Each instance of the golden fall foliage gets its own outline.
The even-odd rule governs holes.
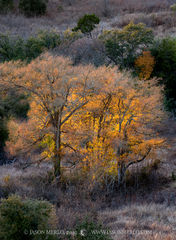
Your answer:
[[[28,121],[19,125],[18,136],[15,141],[8,142],[9,145],[23,138],[23,145],[36,143],[42,147],[42,157],[53,160],[55,177],[60,177],[61,169],[65,166],[79,166],[85,171],[89,171],[93,178],[97,178],[102,176],[106,173],[111,174],[118,177],[119,184],[123,183],[125,174],[129,166],[154,156],[157,148],[163,145],[164,140],[160,138],[156,131],[155,126],[160,124],[164,116],[162,109],[162,100],[161,89],[156,85],[155,80],[145,81],[131,78],[128,74],[120,73],[117,68],[86,66],[73,66],[69,59],[61,57],[54,57],[46,53],[26,66],[21,64],[5,63],[0,65],[0,76],[3,85],[12,86],[16,87],[18,90],[30,93],[30,110],[28,114]]]
[[[100,94],[90,101],[87,105],[85,110],[82,110],[81,116],[78,116],[78,122],[82,122],[76,125],[81,127],[82,130],[85,126],[88,133],[85,152],[84,164],[84,168],[90,170],[91,168],[94,172],[93,176],[98,178],[105,173],[110,173],[115,176],[118,176],[119,185],[124,181],[124,176],[129,166],[133,164],[155,156],[155,150],[163,145],[164,141],[159,137],[153,127],[160,123],[163,116],[161,109],[161,101],[160,89],[155,85],[154,80],[149,83],[143,81],[137,82],[126,76],[125,78],[116,73],[115,78],[111,77],[108,84],[104,86]]]
[[[154,58],[151,54],[150,51],[144,51],[142,55],[138,57],[136,61],[135,60],[135,65],[139,72],[139,77],[140,79],[144,79],[146,80],[150,78],[154,68],[155,63],[155,59]]]

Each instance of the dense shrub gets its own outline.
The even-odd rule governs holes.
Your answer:
[[[34,38],[34,36],[29,38],[25,41],[22,39],[18,37],[16,38],[8,36],[10,35],[0,34],[0,60],[1,62],[13,60],[25,60],[29,61],[37,57],[46,49],[52,49],[59,45],[61,41],[60,36],[57,32],[53,31],[40,31]]]
[[[76,226],[76,235],[69,239],[72,240],[111,240],[111,239],[110,235],[109,235],[107,230],[103,229],[103,226],[87,219],[86,220]]]
[[[28,98],[28,96],[21,93],[18,93],[16,89],[8,89],[8,93],[4,94],[1,93],[0,106],[3,117],[9,118],[13,116],[13,117],[21,119],[27,117],[27,113],[29,109]]]
[[[90,35],[93,30],[100,21],[100,19],[94,14],[88,15],[90,14],[86,14],[81,18],[79,19],[76,27],[72,29],[74,30],[72,31],[76,31],[80,30],[82,33]]]
[[[19,8],[25,15],[29,17],[32,16],[44,15],[46,13],[47,5],[47,0],[20,0],[19,3]]]
[[[119,65],[120,69],[127,68],[133,68],[135,59],[142,53],[142,51],[149,47],[152,42],[154,37],[151,29],[147,28],[144,24],[140,23],[139,24],[135,24],[131,22],[131,23],[126,26],[121,30],[114,30],[104,31],[104,32],[100,37],[103,41],[105,43],[106,53],[109,58],[114,64]]]
[[[0,205],[0,239],[3,240],[25,240],[23,239],[30,240],[55,239],[53,235],[47,235],[46,230],[50,229],[52,224],[52,220],[54,220],[55,214],[52,205],[48,202],[44,201],[32,200],[23,200],[19,197],[14,195],[7,199],[3,199]],[[42,230],[42,234],[30,234],[30,232],[38,230]]]
[[[25,57],[24,42],[21,38],[15,38],[9,37],[9,35],[4,34],[0,34],[0,61],[2,62],[6,61],[22,59],[22,61]]]
[[[61,43],[60,34],[56,33],[58,32],[52,31],[48,31],[44,30],[46,31],[40,31],[38,34],[37,38],[41,40],[44,48],[48,49],[52,49],[56,47]]]
[[[167,38],[162,40],[156,41],[152,49],[152,53],[155,58],[155,65],[153,75],[159,77],[160,79],[160,83],[164,85],[165,100],[166,106],[169,111],[173,111],[176,112],[176,87],[175,89],[176,83],[176,39]]]
[[[13,9],[13,0],[0,0],[0,12],[2,13],[3,12],[7,12],[9,10]]]
[[[27,96],[22,94],[18,94],[15,90],[11,89],[13,90],[8,90],[8,93],[3,95],[1,91],[0,102],[0,145],[1,151],[5,143],[8,138],[8,129],[7,124],[10,117],[21,118],[19,119],[25,118],[27,117],[27,113],[29,109],[29,105],[28,103]]]
[[[42,52],[44,48],[43,43],[43,41],[41,39],[33,37],[30,37],[25,44],[26,56],[26,58],[30,60],[35,58],[39,56]]]
[[[36,37],[31,37],[27,40],[25,44],[26,58],[30,60],[37,57],[46,49],[52,49],[59,45],[60,43],[60,35],[57,33],[53,31],[49,32],[45,31],[40,31]]]
[[[0,150],[1,152],[3,147],[5,143],[5,142],[8,138],[8,129],[6,123],[1,117],[0,115]]]

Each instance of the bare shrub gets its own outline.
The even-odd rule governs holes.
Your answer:
[[[60,54],[62,55],[71,57],[72,60],[74,65],[81,64],[79,63],[86,64],[94,64],[95,66],[99,66],[105,63],[106,59],[106,57],[104,51],[104,45],[97,39],[92,39],[84,37],[84,38],[77,39],[76,41],[72,42],[68,47],[67,43],[66,45],[61,45],[57,50],[56,48],[55,54]]]

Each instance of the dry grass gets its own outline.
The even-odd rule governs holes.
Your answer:
[[[41,17],[26,18],[17,11],[10,13],[6,15],[0,15],[0,32],[4,33],[7,32],[14,35],[19,35],[25,38],[36,33],[37,32],[42,29],[54,29],[57,31],[62,31],[68,28],[72,28],[76,23],[79,17],[80,17],[87,13],[94,13],[98,15],[101,19],[101,23],[98,27],[98,32],[105,28],[108,29],[114,27],[122,27],[127,24],[132,20],[137,23],[140,22],[144,22],[148,26],[156,28],[156,33],[159,34],[167,32],[170,30],[171,33],[175,31],[175,16],[170,12],[169,7],[173,1],[171,0],[150,0],[146,1],[140,0],[108,0],[108,7],[106,10],[104,4],[104,0],[69,0],[65,1],[57,0],[50,0],[48,4],[48,10],[46,15]]]
[[[168,9],[171,3],[171,1],[167,0],[150,0],[146,1],[140,0],[107,0],[107,5],[105,5],[105,1],[103,0],[95,0],[97,1],[89,0],[68,0],[64,2],[62,1],[57,1],[51,0],[50,2],[50,6],[51,6],[57,2],[59,6],[62,6],[63,12],[63,14],[61,11],[60,15],[67,14],[71,14],[73,18],[77,18],[86,13],[94,12],[95,13],[101,17],[104,17],[106,14],[109,18],[123,12],[150,12],[161,10]],[[71,4],[68,3],[70,2]]]
[[[108,209],[99,213],[99,218],[104,224],[106,226],[110,229],[115,231],[115,234],[113,234],[113,240],[122,239],[120,240],[127,239],[144,240],[155,239],[159,240],[160,239],[164,240],[175,239],[176,223],[176,206],[168,207],[164,205],[154,204],[145,205],[147,204],[140,205],[134,204],[125,206],[120,209],[114,210]]]
[[[87,190],[83,184],[78,185],[72,183],[64,189],[58,189],[54,183],[48,179],[47,171],[51,170],[51,165],[42,163],[40,167],[36,166],[30,167],[25,170],[19,169],[17,165],[13,164],[14,165],[5,165],[0,167],[0,191],[1,197],[7,197],[10,193],[15,193],[22,196],[23,198],[27,197],[48,200],[56,206],[58,221],[58,229],[62,229],[69,230],[74,228],[78,222],[83,220],[87,217],[96,221],[101,221],[105,227],[115,232],[112,236],[114,240],[126,240],[130,239],[137,240],[155,240],[170,240],[175,239],[176,223],[176,196],[170,196],[176,190],[176,183],[172,182],[167,186],[157,192],[146,193],[146,195],[140,195],[138,191],[135,196],[127,197],[122,193],[118,192],[116,197],[108,198],[104,198],[101,195],[96,201],[92,200]],[[169,196],[173,198],[173,202],[168,201]]]
[[[12,193],[16,193],[24,198],[26,197],[49,200],[51,202],[57,207],[58,229],[63,229],[68,230],[74,228],[78,221],[81,221],[87,217],[98,221],[103,222],[104,226],[114,231],[113,238],[115,240],[131,239],[138,240],[154,240],[152,239],[161,240],[175,240],[174,229],[176,230],[176,195],[174,194],[176,187],[176,183],[173,181],[161,188],[154,189],[150,192],[139,191],[125,192],[116,192],[115,196],[103,196],[104,193],[100,194],[99,198],[93,200],[85,185],[75,176],[74,176],[80,184],[76,184],[74,180],[70,180],[70,183],[62,189],[58,189],[54,182],[53,183],[46,172],[51,170],[51,165],[47,163],[39,166],[32,166],[24,170],[20,169],[17,163],[9,165],[0,166],[0,193],[1,197],[6,197]],[[172,161],[168,168],[170,172],[174,163]],[[170,142],[174,140],[171,138]]]
[[[55,197],[48,195],[53,191],[48,191],[50,187],[50,189],[52,189],[51,184],[49,187],[47,184],[47,173],[50,169],[50,165],[46,164],[41,164],[41,166],[32,166],[24,170],[17,167],[15,163],[10,165],[4,165],[0,167],[0,191],[1,195],[0,197],[6,197],[12,194],[17,194],[23,197],[37,198],[39,199],[43,198],[48,199],[48,200],[53,198],[53,201],[55,201]]]
[[[166,28],[176,27],[175,26],[175,15],[171,14],[172,13],[168,11],[158,12],[160,11],[152,13],[147,14],[141,13],[137,13],[127,14],[123,16],[119,17],[113,19],[112,22],[111,26],[114,27],[123,27],[129,23],[131,21],[132,21],[137,24],[142,22],[142,23],[146,24],[147,27],[157,28],[158,26],[162,26]]]

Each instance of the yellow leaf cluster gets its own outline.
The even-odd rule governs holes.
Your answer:
[[[155,64],[155,60],[153,56],[151,55],[150,51],[144,51],[142,55],[138,57],[136,61],[135,62],[136,69],[140,70],[139,71],[139,78],[141,79],[145,79],[145,80],[149,79],[153,71],[154,66]]]

